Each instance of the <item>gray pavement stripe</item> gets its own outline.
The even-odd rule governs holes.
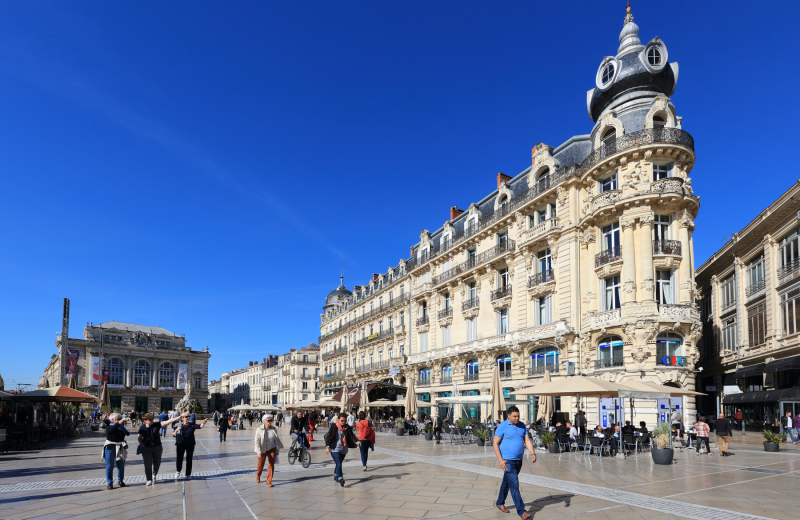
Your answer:
[[[668,510],[670,514],[698,520],[707,520],[723,514],[727,520],[772,520],[765,517],[740,513],[728,510],[660,498],[619,490],[520,473],[519,480],[524,483],[565,492],[650,510],[662,513]],[[436,464],[441,466],[499,478],[503,478],[503,470],[449,461],[442,457],[425,457],[406,453],[401,451],[376,447],[376,451],[414,462],[429,463]]]
[[[185,495],[185,483],[182,483],[182,496],[183,516],[183,520],[187,520],[186,500]]]

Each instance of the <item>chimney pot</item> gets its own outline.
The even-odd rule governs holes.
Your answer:
[[[498,187],[504,182],[510,181],[513,178],[509,176],[502,173],[503,172],[498,172],[497,177],[497,187]]]
[[[463,213],[464,213],[464,211],[459,209],[455,206],[450,207],[450,220],[452,220]]]

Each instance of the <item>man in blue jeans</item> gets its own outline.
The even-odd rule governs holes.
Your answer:
[[[159,420],[162,425],[163,425],[160,430],[160,434],[162,437],[166,437],[167,427],[165,423],[169,420],[169,416],[166,411],[167,410],[163,410],[161,414],[159,416]]]
[[[530,519],[531,515],[525,511],[525,506],[519,490],[519,482],[518,475],[521,469],[524,455],[525,446],[531,454],[531,462],[536,463],[536,456],[525,426],[520,420],[519,409],[515,406],[509,406],[507,413],[508,419],[504,422],[497,426],[493,442],[494,451],[504,472],[496,507],[504,513],[510,513],[504,504],[510,490],[518,514],[522,520]]]

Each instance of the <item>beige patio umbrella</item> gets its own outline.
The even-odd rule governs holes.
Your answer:
[[[595,378],[586,376],[577,375],[562,378],[556,381],[544,382],[538,385],[514,391],[514,395],[543,395],[552,396],[575,395],[594,397],[618,397],[618,393],[622,390],[634,390],[625,383],[620,383],[610,382]],[[549,379],[549,374],[547,371],[544,378]]]
[[[686,389],[662,385],[656,383],[644,381],[627,380],[624,381],[624,385],[637,389],[668,393],[672,396],[703,396],[707,394]]]
[[[369,406],[368,387],[367,381],[366,380],[362,382],[362,385],[360,397],[359,408],[364,411],[368,410]]]
[[[493,420],[502,420],[503,414],[506,410],[506,406],[500,379],[499,368],[496,362],[493,369],[490,390],[490,395],[492,396],[491,415]]]
[[[537,422],[543,418],[548,421],[553,414],[554,400],[552,396],[543,395],[539,394],[539,404],[537,412]],[[550,371],[546,370],[543,377],[542,384],[543,385],[550,383]]]
[[[405,411],[407,416],[412,416],[416,415],[417,411],[417,401],[415,391],[415,381],[413,377],[409,377],[407,381],[407,390],[404,402]]]
[[[108,385],[104,383],[103,388],[101,393],[100,402],[100,407],[107,406],[111,407],[110,406],[110,397],[108,387]]]
[[[348,406],[349,394],[347,386],[344,386],[341,391],[340,408],[340,412],[343,413],[347,411]]]

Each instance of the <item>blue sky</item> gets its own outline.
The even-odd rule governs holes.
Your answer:
[[[530,150],[538,141],[557,146],[571,136],[591,131],[585,100],[603,56],[616,54],[626,2],[178,2],[7,2],[0,5],[0,219],[3,243],[0,253],[1,372],[9,389],[16,382],[35,383],[55,349],[63,296],[72,299],[72,337],[81,337],[84,323],[112,320],[157,325],[186,335],[191,348],[211,348],[211,376],[316,340],[323,297],[337,285],[341,257],[348,288],[407,257],[422,228],[435,230],[447,220],[449,206],[466,207],[493,190],[497,171],[516,176],[530,163]],[[697,145],[692,185],[702,204],[694,235],[697,266],[799,178],[792,154],[797,122],[795,37],[798,3],[635,2],[632,8],[644,42],[658,34],[681,71],[673,102]]]

